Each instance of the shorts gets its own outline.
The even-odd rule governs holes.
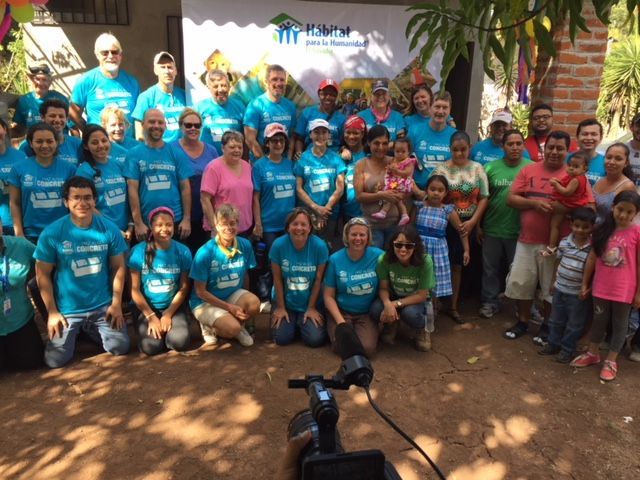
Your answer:
[[[509,298],[516,300],[534,300],[537,287],[539,285],[541,292],[540,296],[542,300],[552,303],[552,296],[550,290],[555,264],[555,256],[543,256],[538,253],[547,246],[544,244],[526,244],[518,241],[516,245],[515,253],[512,265],[506,280],[506,284],[505,295]]]
[[[194,317],[201,323],[212,328],[214,326],[218,318],[219,318],[230,313],[222,308],[214,306],[208,303],[204,303],[194,308],[193,313]],[[245,294],[250,292],[244,289],[238,289],[224,301],[233,304],[237,304],[238,300]]]

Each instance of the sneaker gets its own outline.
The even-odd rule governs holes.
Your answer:
[[[389,324],[385,324],[385,325],[381,334],[381,340],[384,344],[391,345],[395,345],[395,339],[397,334],[398,326],[398,322],[394,322]]]
[[[205,345],[215,345],[219,342],[216,334],[214,328],[201,324],[201,329],[202,335]]]
[[[631,354],[629,356],[629,360],[636,362],[640,362],[640,348],[638,347],[634,347],[632,350]]]
[[[488,319],[492,318],[495,314],[499,312],[499,308],[495,305],[490,303],[484,303],[479,310],[479,315],[483,318]]]
[[[399,226],[402,226],[410,223],[410,217],[406,214],[402,214],[398,223]]]
[[[602,368],[600,374],[600,379],[604,381],[611,381],[615,379],[617,374],[617,362],[609,360],[605,360]]]
[[[539,356],[540,355],[554,355],[559,353],[560,351],[560,347],[549,344],[548,344],[538,351]]]
[[[570,364],[573,367],[579,367],[577,368],[585,367],[596,364],[600,363],[601,359],[599,354],[594,354],[588,351],[576,357]]]
[[[271,302],[267,300],[266,301],[262,301],[260,304],[259,312],[262,313],[267,313],[265,314],[271,313],[271,307],[272,309]]]
[[[387,213],[383,210],[371,214],[373,215],[370,216],[375,219],[385,219],[387,215]]]
[[[573,353],[563,350],[561,350],[558,354],[555,359],[558,363],[565,364],[566,364],[570,363],[573,357]]]
[[[238,342],[244,347],[249,347],[253,345],[254,341],[252,337],[244,327],[243,327],[238,335],[235,337]]]
[[[431,344],[430,333],[421,327],[420,329],[416,329],[415,333],[415,337],[414,344],[417,350],[425,352],[431,350]]]

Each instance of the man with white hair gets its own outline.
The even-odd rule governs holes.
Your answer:
[[[100,124],[102,110],[107,107],[117,107],[124,111],[129,122],[133,122],[132,115],[140,90],[139,84],[136,78],[120,68],[123,56],[121,45],[115,36],[110,33],[103,33],[96,39],[94,52],[99,63],[99,66],[83,74],[74,86],[71,96],[70,117],[81,129],[88,123]],[[83,112],[87,118],[86,123],[83,116]]]

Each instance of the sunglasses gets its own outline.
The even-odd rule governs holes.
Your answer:
[[[117,56],[121,54],[120,50],[102,50],[98,52],[101,56],[106,58],[107,57],[108,57],[110,53],[113,56]]]
[[[45,75],[50,75],[50,69],[47,67],[29,67],[29,73],[32,75],[44,74]]]
[[[196,123],[184,122],[183,125],[186,129],[201,129],[202,125],[202,123]]]
[[[404,247],[405,248],[408,250],[412,250],[415,248],[416,244],[414,243],[394,242],[393,245],[395,248],[400,249]]]

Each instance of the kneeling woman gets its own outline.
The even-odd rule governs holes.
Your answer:
[[[398,228],[392,237],[387,251],[378,261],[377,271],[380,282],[379,297],[372,306],[371,313],[374,319],[385,326],[380,339],[385,343],[393,345],[399,320],[415,330],[415,348],[422,351],[430,350],[431,345],[429,332],[433,330],[433,322],[427,326],[427,302],[429,291],[435,287],[435,279],[432,260],[424,251],[424,247],[420,237],[413,226],[407,225]]]
[[[364,348],[366,354],[370,357],[375,354],[378,337],[378,327],[369,314],[370,307],[376,297],[378,289],[378,278],[376,272],[377,260],[384,251],[372,245],[372,236],[371,229],[367,221],[360,217],[355,217],[346,224],[343,231],[343,242],[346,247],[330,256],[324,283],[324,292],[323,297],[328,316],[327,326],[329,337],[335,349],[336,343],[335,331],[337,324],[345,323],[351,323]]]
[[[248,270],[257,266],[250,240],[238,236],[239,210],[230,204],[221,204],[214,213],[216,236],[210,240],[197,251],[192,266],[190,276],[194,281],[194,288],[190,300],[190,305],[195,317],[202,325],[206,343],[212,344],[217,342],[217,336],[225,338],[236,338],[241,345],[247,347],[253,345],[253,339],[244,326],[246,321],[255,316],[259,311],[260,302],[257,296],[248,291]]]
[[[276,344],[281,345],[292,343],[298,330],[305,345],[312,347],[318,347],[326,341],[326,329],[323,318],[317,307],[321,284],[329,254],[326,242],[311,233],[313,224],[311,215],[305,208],[296,208],[287,217],[285,221],[286,234],[276,239],[269,253],[274,280],[275,294],[275,302],[271,320],[272,338]]]
[[[189,285],[188,276],[192,260],[190,250],[184,245],[172,239],[174,232],[174,213],[169,207],[159,207],[150,212],[148,220],[150,231],[148,241],[137,244],[132,250],[128,264],[130,269],[132,283],[131,288],[132,298],[140,312],[137,323],[139,336],[139,350],[148,355],[156,355],[168,349],[182,351],[187,349],[190,342],[188,320],[187,314],[182,307],[188,297]]]

